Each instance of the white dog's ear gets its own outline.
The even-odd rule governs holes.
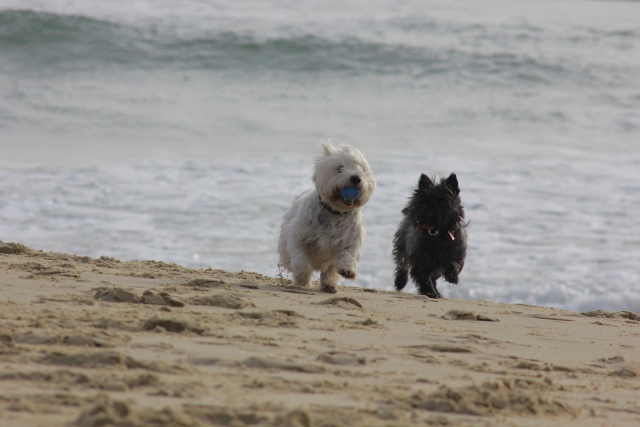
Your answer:
[[[336,151],[336,149],[330,140],[323,140],[322,145],[323,151],[325,156],[329,156],[333,155]]]

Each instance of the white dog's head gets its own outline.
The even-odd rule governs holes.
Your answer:
[[[331,209],[341,212],[346,212],[360,207],[367,203],[375,190],[376,180],[365,157],[359,150],[347,145],[336,148],[329,140],[322,143],[324,154],[316,158],[313,180],[322,199]]]

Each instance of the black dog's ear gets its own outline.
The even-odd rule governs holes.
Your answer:
[[[460,192],[457,178],[455,174],[456,173],[451,173],[449,177],[446,180],[447,184],[453,189],[457,196]]]
[[[419,181],[418,188],[420,189],[424,189],[428,188],[433,187],[434,184],[428,176],[424,174],[421,174]]]

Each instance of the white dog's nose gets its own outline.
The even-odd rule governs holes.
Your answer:
[[[361,182],[361,178],[359,176],[355,175],[354,175],[350,177],[350,182],[355,185],[360,183]]]

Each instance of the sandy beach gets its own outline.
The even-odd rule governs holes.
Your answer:
[[[572,312],[543,307],[452,299],[435,300],[411,294],[374,291],[345,285],[335,295],[290,287],[288,281],[248,272],[233,273],[220,270],[196,270],[156,261],[122,262],[112,258],[41,252],[15,243],[0,243],[0,423],[3,427],[58,426],[276,426],[280,427],[327,426],[639,426],[640,422],[640,316],[630,312]]]

